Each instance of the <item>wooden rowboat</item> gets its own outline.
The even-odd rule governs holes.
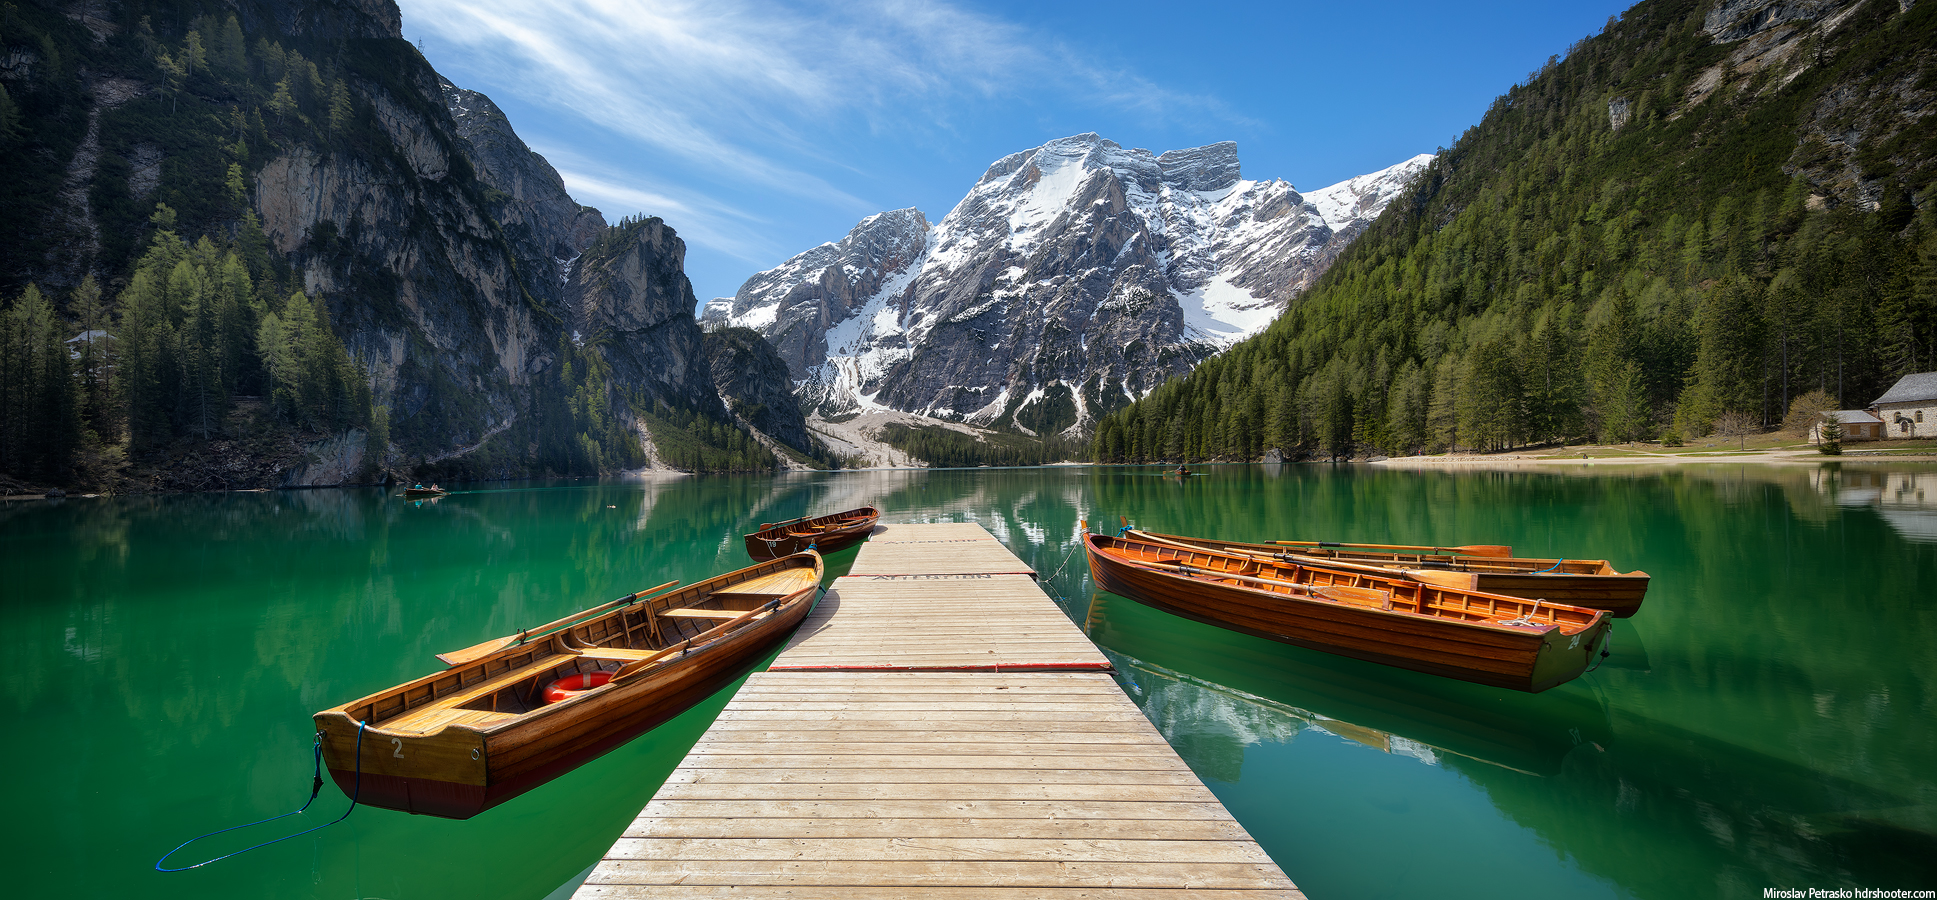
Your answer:
[[[767,560],[812,548],[825,555],[857,544],[871,533],[880,515],[879,510],[870,506],[816,517],[798,519],[780,523],[763,523],[759,531],[744,536],[745,548],[753,560]]]
[[[1622,573],[1606,560],[1521,558],[1463,553],[1405,552],[1322,545],[1302,546],[1237,542],[1132,530],[1127,534],[1145,539],[1213,550],[1265,556],[1286,563],[1374,572],[1386,576],[1396,574],[1444,587],[1549,601],[1607,611],[1619,619],[1634,616],[1645,596],[1651,576],[1642,571]]]
[[[644,600],[641,592],[577,615],[594,615],[566,626],[575,616],[542,629],[481,645],[484,654],[441,671],[315,714],[328,770],[340,789],[363,804],[463,820],[567,772],[682,712],[736,678],[796,627],[816,600],[823,571],[820,555],[808,552],[756,565]],[[466,650],[442,655],[463,660]]]
[[[449,492],[435,486],[426,488],[420,485],[405,488],[402,495],[406,498],[426,498],[444,496]]]
[[[1497,687],[1537,693],[1577,677],[1604,648],[1611,620],[1605,611],[1443,587],[1402,577],[1306,566],[1128,537],[1084,536],[1092,576],[1102,588],[1174,614],[1227,629],[1316,650]]]

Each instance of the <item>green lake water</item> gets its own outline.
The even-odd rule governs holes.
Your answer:
[[[8,720],[0,761],[8,775],[3,840],[13,897],[545,898],[594,864],[704,730],[732,691],[541,788],[464,823],[360,808],[340,825],[187,873],[154,873],[156,858],[190,836],[288,811],[308,796],[312,712],[435,670],[433,656],[674,578],[691,582],[747,564],[738,536],[765,521],[874,503],[889,521],[979,521],[1043,574],[1043,585],[1118,665],[1122,687],[1271,856],[1311,897],[1761,897],[1764,888],[1937,888],[1937,468],[1845,465],[1840,468],[1745,466],[1439,473],[1324,466],[1212,466],[1201,479],[1152,478],[1148,470],[1071,468],[868,472],[802,476],[475,485],[435,502],[408,503],[373,489],[13,502],[0,507],[0,701]],[[1114,528],[1120,515],[1150,529],[1233,538],[1512,544],[1520,555],[1603,557],[1654,576],[1642,612],[1617,624],[1612,657],[1595,673],[1537,696],[1485,688],[1306,651],[1178,619],[1093,588],[1075,541],[1081,519]],[[349,801],[329,783],[308,814],[191,846],[171,863],[197,860],[340,816]]]

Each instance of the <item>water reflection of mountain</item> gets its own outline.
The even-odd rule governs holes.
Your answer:
[[[1288,743],[1314,720],[1312,714],[1156,666],[1105,649],[1105,654],[1116,668],[1120,682],[1165,739],[1199,776],[1233,784],[1240,781],[1245,747],[1260,742]]]
[[[1289,743],[1306,728],[1315,728],[1387,753],[1411,757],[1435,765],[1440,755],[1431,747],[1389,733],[1330,718],[1110,651],[1104,651],[1119,672],[1119,680],[1165,739],[1199,776],[1233,784],[1241,780],[1245,746],[1261,743]]]
[[[1915,829],[1917,798],[1890,793],[1820,767],[1783,759],[1720,735],[1699,733],[1625,703],[1619,691],[1645,672],[1626,669],[1614,681],[1594,676],[1539,695],[1514,694],[1317,654],[1180,620],[1111,594],[1097,593],[1087,622],[1090,635],[1156,700],[1144,702],[1148,716],[1202,775],[1237,782],[1244,744],[1313,725],[1392,753],[1418,747],[1480,790],[1498,810],[1583,867],[1641,897],[1684,898],[1696,884],[1722,896],[1753,895],[1759,886],[1837,882],[1872,886],[1929,884],[1937,874],[1937,836]],[[1159,691],[1151,691],[1144,670],[1175,670]]]
[[[1277,704],[1281,715],[1345,724],[1325,729],[1376,747],[1389,737],[1511,770],[1539,775],[1558,773],[1565,757],[1579,744],[1606,741],[1610,734],[1604,707],[1590,692],[1558,689],[1538,695],[1524,695],[1380,666],[1248,637],[1175,617],[1109,593],[1093,594],[1086,626],[1090,637],[1106,650]]]
[[[1709,886],[1715,896],[1755,896],[1764,885],[1844,884],[1874,887],[1928,885],[1937,874],[1937,837],[1889,823],[1877,814],[1902,805],[1905,799],[1829,773],[1615,708],[1612,741],[1583,746],[1568,754],[1556,776],[1538,782],[1450,756],[1442,761],[1486,791],[1495,807],[1579,862],[1583,869],[1613,879],[1638,897],[1688,897],[1693,886]],[[1653,866],[1635,867],[1636,859],[1653,859]]]

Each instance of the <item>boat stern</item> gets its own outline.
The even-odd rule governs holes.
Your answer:
[[[1571,633],[1555,628],[1547,632],[1537,652],[1528,691],[1538,693],[1572,680],[1587,671],[1606,647],[1613,617],[1602,611],[1586,625]]]
[[[450,726],[422,734],[386,730],[378,727],[360,727],[360,721],[339,708],[318,713],[314,718],[322,746],[324,763],[337,787],[356,802],[410,813],[462,819],[476,814],[485,807],[489,757],[484,734],[476,729]]]

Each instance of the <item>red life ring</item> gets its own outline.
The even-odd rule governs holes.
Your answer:
[[[611,681],[613,672],[598,671],[586,674],[577,674],[554,680],[547,685],[543,693],[544,700],[547,704],[559,702],[584,691],[604,685]]]

